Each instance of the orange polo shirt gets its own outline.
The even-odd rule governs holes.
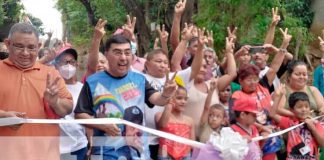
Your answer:
[[[56,68],[43,65],[37,62],[30,69],[21,69],[16,67],[10,60],[7,59],[0,62],[0,110],[9,111],[25,112],[27,118],[46,119],[46,114],[44,110],[44,101],[43,101],[46,84],[47,73],[50,73],[54,79],[60,74],[54,69]],[[59,159],[59,129],[58,125],[48,124],[24,124],[17,130],[13,130],[8,127],[0,127],[0,155],[7,155],[10,157],[3,159]],[[66,88],[64,80],[61,78],[58,83],[59,89],[59,97],[70,99],[72,103],[72,98],[69,92]],[[15,136],[13,137],[6,137],[8,136]]]

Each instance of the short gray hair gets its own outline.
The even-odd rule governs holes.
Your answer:
[[[37,40],[39,40],[39,34],[37,30],[34,26],[27,23],[17,23],[15,24],[14,24],[11,28],[9,32],[8,38],[10,39],[14,33],[18,32],[22,33],[33,34],[36,36]]]

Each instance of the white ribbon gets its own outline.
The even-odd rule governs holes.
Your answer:
[[[67,123],[72,124],[70,123],[87,124],[122,124],[130,126],[138,129],[155,135],[161,137],[168,139],[194,147],[199,148],[203,147],[205,144],[185,138],[168,133],[153,129],[142,126],[122,119],[112,118],[104,118],[84,119],[69,120],[57,119],[26,119],[15,117],[12,117],[8,118],[0,118],[0,126],[5,126],[19,124],[27,123],[48,124],[54,124]]]
[[[258,141],[274,137],[281,135],[290,131],[305,124],[305,122],[303,122],[299,124],[283,130],[270,134],[267,136],[261,136],[252,138],[252,141]],[[311,119],[316,120],[324,116],[319,116]]]
[[[193,147],[200,148],[204,147],[205,144],[185,138],[168,133],[153,129],[142,126],[122,119],[112,118],[106,118],[84,119],[69,120],[59,119],[26,119],[15,117],[11,117],[7,118],[0,118],[0,126],[4,126],[20,124],[27,123],[48,124],[72,123],[85,124],[122,124],[127,125],[152,134],[161,137],[175,141],[181,143],[192,146]],[[305,124],[304,123],[304,122],[299,124],[278,132],[270,134],[269,135],[265,137],[261,136],[252,138],[252,141],[258,141],[262,140],[281,135],[290,131]],[[320,118],[324,116],[319,116],[312,119],[315,120]]]

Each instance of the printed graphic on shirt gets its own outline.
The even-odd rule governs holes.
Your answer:
[[[95,89],[94,100],[95,113],[96,112],[98,118],[121,118],[124,116],[122,116],[124,111],[123,107],[120,105],[115,96],[110,93],[102,84],[98,83]]]
[[[137,88],[136,84],[133,83],[133,82],[129,82],[131,83],[128,83],[119,87],[115,90],[117,94],[120,94],[125,101],[127,101],[140,95],[140,91]]]
[[[309,130],[304,127],[300,128],[298,128],[290,132],[289,131],[288,142],[288,146],[291,147],[290,152],[289,154],[288,152],[288,159],[291,160],[289,159],[315,160],[316,158],[315,152],[316,153],[317,152],[315,148],[316,146],[317,148],[316,143],[311,134]]]
[[[145,83],[145,77],[136,73],[130,72],[125,77],[117,79],[103,72],[87,79],[93,100],[93,109],[96,118],[120,118],[143,126],[144,113]],[[121,157],[131,158],[138,157],[142,157],[142,155],[146,155],[147,148],[148,147],[142,144],[147,144],[147,139],[144,133],[137,129],[129,126],[121,125],[117,125],[120,130],[120,135],[115,137],[110,136],[105,131],[94,129],[94,137],[98,138],[94,140],[92,154],[97,155],[101,154],[106,155],[113,159],[117,159]]]

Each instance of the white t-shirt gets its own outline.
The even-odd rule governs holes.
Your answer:
[[[159,106],[155,105],[153,108],[149,108],[147,105],[145,108],[145,122],[147,127],[151,128],[156,129],[155,120],[155,114],[158,112],[163,112],[164,108],[163,106]],[[147,74],[145,74],[146,80],[150,83],[152,87],[162,93],[163,88],[166,78],[167,77],[161,78],[156,78],[151,76]],[[183,81],[186,86],[185,86],[188,90],[188,84],[190,79],[191,71],[191,67],[186,68],[188,69],[182,70],[177,72],[177,76],[181,77]],[[150,144],[158,144],[157,137],[153,136],[151,141]],[[171,78],[174,74],[175,73],[170,73],[169,77]]]
[[[79,124],[59,124],[60,128],[60,152],[61,154],[73,152],[81,149],[87,146],[87,142],[88,144],[87,138],[85,134],[85,128]],[[66,85],[73,98],[73,108],[72,112],[68,115],[66,115],[63,119],[69,120],[74,119],[74,112],[80,92],[83,86],[83,84],[79,82],[75,83],[77,84],[70,85]]]
[[[259,78],[261,79],[266,75],[270,68],[267,66],[265,66],[265,68],[261,70],[260,69]],[[276,75],[274,80],[273,83],[275,89],[277,89],[278,85],[279,87],[280,81],[277,75]]]

